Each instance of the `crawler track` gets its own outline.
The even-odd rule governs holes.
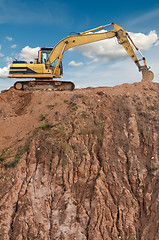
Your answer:
[[[18,81],[14,84],[14,88],[17,90],[24,91],[29,91],[44,90],[61,91],[69,90],[72,91],[75,87],[74,83],[73,83],[69,81],[56,81],[40,80],[34,80],[32,81]]]

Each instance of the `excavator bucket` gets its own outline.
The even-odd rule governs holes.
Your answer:
[[[148,69],[142,69],[142,82],[151,82],[154,78],[154,73]]]

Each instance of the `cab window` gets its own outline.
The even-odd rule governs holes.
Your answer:
[[[47,60],[50,54],[50,52],[42,52],[41,55],[41,63],[45,63]]]

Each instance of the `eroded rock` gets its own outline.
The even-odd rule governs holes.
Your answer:
[[[121,239],[126,240],[157,240],[159,236],[158,208],[159,198],[159,187],[158,183],[159,169],[158,155],[159,143],[159,87],[157,83],[151,83],[146,89],[142,82],[130,85],[126,84],[112,88],[96,88],[76,90],[72,92],[59,92],[39,91],[31,94],[18,92],[12,89],[0,95],[0,117],[0,130],[1,134],[0,143],[0,162],[1,166],[0,183],[0,240],[34,240],[61,239],[94,240],[98,239],[111,240]]]

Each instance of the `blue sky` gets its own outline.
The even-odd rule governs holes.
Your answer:
[[[45,46],[53,47],[58,41],[67,36],[71,32],[81,32],[86,30],[113,22],[122,26],[126,31],[130,32],[132,37],[136,44],[140,47],[142,52],[155,75],[155,81],[158,81],[159,72],[158,68],[159,62],[159,25],[159,1],[153,0],[148,3],[144,0],[124,1],[86,1],[82,0],[78,1],[66,0],[68,1],[36,0],[0,0],[0,90],[10,87],[16,80],[6,78],[8,63],[12,62],[15,58],[28,60],[36,55],[38,47]],[[132,61],[123,51],[119,49],[122,46],[116,46],[117,44],[113,38],[111,43],[107,40],[93,44],[75,48],[71,51],[65,52],[63,61],[64,69],[64,80],[70,80],[74,82],[76,87],[99,86],[113,86],[126,82],[131,83],[141,80],[141,75]]]

